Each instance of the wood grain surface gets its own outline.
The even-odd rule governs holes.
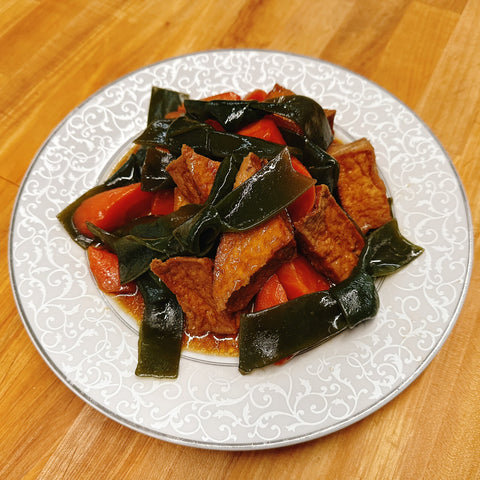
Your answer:
[[[139,434],[110,420],[77,398],[50,370],[33,345],[16,310],[8,274],[8,234],[12,207],[21,181],[35,154],[55,126],[74,108],[102,86],[135,69],[169,57],[208,49],[245,47],[281,50],[328,60],[363,75],[389,90],[418,114],[435,133],[455,163],[470,202],[476,241],[480,224],[480,2],[476,0],[292,0],[166,1],[142,0],[3,0],[0,5],[0,195],[3,214],[0,222],[3,277],[0,281],[0,479],[31,479],[258,479],[480,479],[480,277],[476,261],[465,305],[448,340],[422,375],[399,396],[375,413],[346,429],[307,443],[268,451],[238,452],[200,450],[171,444]],[[475,256],[480,258],[477,242]]]

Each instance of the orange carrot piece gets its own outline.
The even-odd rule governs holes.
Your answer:
[[[130,221],[136,218],[149,214],[151,209],[151,205],[155,194],[151,192],[142,192],[140,183],[133,184],[104,191],[89,198],[83,201],[74,213],[72,219],[75,226],[79,232],[88,237],[93,237],[87,226],[86,222],[90,222],[98,227],[110,232]]]
[[[288,300],[286,293],[276,274],[273,274],[267,281],[258,293],[255,300],[254,309],[255,313],[257,311],[264,310],[285,302]]]
[[[174,189],[167,189],[155,192],[151,208],[151,214],[157,216],[171,214],[174,210]]]
[[[280,131],[273,120],[268,117],[263,117],[263,118],[244,127],[237,132],[240,135],[248,136],[258,138],[272,142],[280,144],[285,145],[286,143]]]
[[[329,282],[318,272],[314,268],[304,256],[299,255],[289,262],[282,265],[277,272],[278,278],[284,289],[289,300],[296,298],[303,295],[329,289]]]
[[[315,186],[313,186],[309,189],[293,202],[289,205],[287,209],[292,220],[292,221],[296,222],[302,218],[312,210],[314,205],[316,193],[315,192]],[[310,174],[306,167],[295,157],[291,156],[292,163],[292,167],[299,173],[303,175],[311,178]]]
[[[89,246],[87,252],[90,268],[99,288],[106,293],[119,294],[134,294],[137,289],[136,285],[132,282],[122,285],[120,281],[119,267],[119,263],[117,255],[102,247]]]

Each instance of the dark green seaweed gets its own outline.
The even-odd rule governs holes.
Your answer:
[[[312,99],[301,95],[293,95],[291,96],[284,96],[275,98],[270,101],[261,103],[261,108],[270,113],[280,115],[286,117],[299,125],[305,137],[312,142],[316,144],[325,151],[333,140],[333,133],[323,108],[316,102]]]
[[[339,165],[335,158],[330,155],[316,144],[308,139],[304,136],[292,131],[282,130],[282,133],[288,145],[300,152],[298,158],[307,169],[313,178],[316,179],[318,184],[326,184],[331,192],[335,192],[338,180],[339,172]]]
[[[313,178],[316,179],[318,184],[323,184],[327,185],[331,192],[335,192],[337,185],[339,173],[339,165],[335,158],[330,155],[314,143],[306,139],[302,150],[303,154],[301,159],[303,164],[304,164]]]
[[[292,167],[290,156],[288,150],[284,148],[281,152],[254,175],[220,201],[216,206],[218,212],[227,231],[240,231],[252,228],[270,218],[281,211],[314,185],[315,181],[295,171]]]
[[[239,338],[239,370],[242,374],[246,374],[257,368],[269,365],[328,340],[349,327],[337,300],[327,291],[302,296],[269,309],[242,315],[240,323]]]
[[[306,138],[315,143],[321,148],[326,150],[333,140],[333,134],[323,108],[311,98],[299,95],[291,95],[274,98],[264,102],[252,101],[237,101],[215,100],[211,101],[191,100],[185,100],[186,113],[203,122],[211,118],[217,120],[228,132],[234,132],[268,114],[275,114],[288,118],[300,127]]]
[[[239,369],[242,374],[250,373],[253,369],[271,364],[325,342],[348,328],[352,329],[359,324],[375,316],[378,310],[379,300],[373,278],[365,272],[365,262],[361,261],[350,277],[327,291],[317,292],[299,297],[269,309],[241,315],[239,338]],[[362,255],[366,254],[366,247]]]
[[[120,236],[110,233],[92,224],[88,223],[88,228],[95,236],[97,241],[99,241],[111,251],[117,255],[119,262],[119,272],[120,280],[122,284],[135,280],[149,270],[150,265],[154,258],[161,256],[154,250],[145,246],[142,242],[140,238],[128,235]]]
[[[183,312],[175,296],[157,276],[149,272],[137,279],[137,284],[144,300],[145,307],[139,333],[138,348],[138,362],[135,373],[139,376],[148,376],[160,378],[177,378],[181,351],[184,326],[184,319]]]
[[[147,152],[145,148],[141,148],[131,154],[125,163],[104,182],[104,186],[109,189],[120,187],[140,182],[141,180],[141,173]]]
[[[206,203],[211,205],[215,205],[228,194],[233,190],[234,185],[237,173],[242,162],[243,158],[237,155],[231,155],[222,161],[215,177],[213,185]]]
[[[192,255],[201,256],[210,250],[219,233],[244,231],[254,227],[264,222],[284,209],[314,184],[314,180],[296,172],[292,167],[288,150],[284,149],[280,154],[269,162],[260,170],[214,205],[209,205],[173,232],[177,239]]]
[[[156,120],[163,119],[166,115],[166,114],[177,110],[177,108],[183,104],[184,100],[189,98],[188,94],[183,93],[153,86],[151,92],[148,115],[147,121],[147,125]]]
[[[369,249],[367,254],[368,258],[368,262],[367,271],[374,277],[389,275],[402,268],[419,256],[425,249],[412,243],[402,235],[399,229],[397,220],[394,217],[392,220],[372,232],[368,237],[368,241]]]
[[[174,155],[180,156],[183,144],[188,144],[195,152],[220,161],[233,154],[245,156],[252,152],[263,158],[270,159],[274,157],[285,147],[265,140],[218,131],[209,125],[184,116],[181,116],[173,121],[169,120],[158,120],[151,123],[133,142],[141,145],[168,148]]]
[[[168,236],[177,228],[190,218],[200,211],[204,206],[195,204],[188,204],[181,207],[177,210],[167,215],[142,217],[134,220],[113,232],[119,236],[132,235],[147,239],[153,239]]]
[[[333,135],[327,118],[321,106],[307,97],[296,95],[276,98],[267,102],[215,100],[211,101],[191,100],[185,101],[185,107],[188,114],[198,121],[203,122],[212,118],[216,120],[229,132],[236,132],[242,127],[261,118],[267,114],[275,114],[287,117],[299,125],[305,134],[301,135],[279,125],[289,146],[307,168],[312,176],[320,183],[326,184],[333,193],[335,189],[338,178],[339,169],[337,161],[325,151],[333,140]],[[189,121],[185,118],[184,123]]]
[[[201,122],[211,119],[216,120],[227,132],[235,132],[241,129],[241,128],[262,118],[266,115],[266,112],[254,107],[260,102],[255,101],[233,100],[213,100],[209,101],[197,100],[187,100],[185,103],[185,108],[188,115]]]
[[[158,119],[149,123],[145,129],[134,141],[134,143],[148,147],[159,147],[168,148],[167,139],[167,131],[174,121],[173,119]]]
[[[375,286],[374,279],[362,268],[355,268],[349,278],[331,288],[329,292],[338,302],[349,328],[353,328],[360,323],[374,317],[377,313],[379,302],[378,294]]]
[[[142,190],[147,191],[158,191],[173,188],[175,185],[170,175],[166,170],[166,168],[170,162],[175,158],[168,150],[161,150],[151,147],[146,149],[146,154],[141,173],[140,182],[141,180]]]

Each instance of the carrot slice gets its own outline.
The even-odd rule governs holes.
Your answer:
[[[154,196],[151,208],[151,214],[157,216],[171,214],[174,210],[174,189],[167,189],[165,190],[161,190],[156,192]]]
[[[87,226],[86,222],[90,222],[98,227],[110,232],[123,225],[129,221],[142,216],[150,214],[151,206],[155,193],[142,191],[140,182],[133,184],[104,191],[83,201],[74,213],[72,219],[75,226],[80,233],[89,237],[93,237]]]
[[[272,142],[280,144],[285,145],[286,143],[280,131],[273,120],[268,117],[263,117],[263,118],[244,127],[237,132],[240,135],[248,136],[258,138]]]
[[[315,199],[315,186],[313,186],[309,189],[293,202],[289,205],[287,209],[292,220],[292,221],[296,222],[302,218],[312,210],[314,205]],[[292,163],[292,167],[299,173],[303,175],[311,178],[310,174],[306,167],[295,157],[291,156]]]
[[[277,275],[273,274],[267,281],[258,293],[255,300],[254,309],[255,313],[257,311],[264,310],[285,302],[288,300],[285,290],[279,280]]]
[[[288,299],[284,288],[276,274],[273,274],[267,281],[257,295],[254,306],[254,312],[267,309],[288,301]],[[283,365],[293,357],[289,356],[274,363],[276,365]]]
[[[237,93],[233,92],[229,91],[231,92],[225,92],[211,96],[202,99],[203,101],[222,100],[240,100],[241,98]]]
[[[307,259],[303,256],[299,255],[289,262],[282,265],[277,272],[278,278],[286,293],[288,300],[291,300],[300,296],[311,293],[328,289],[329,285],[328,281],[321,274],[317,272]]]
[[[106,293],[119,294],[134,294],[137,289],[136,285],[132,282],[122,285],[120,281],[119,266],[118,256],[102,247],[89,246],[87,252],[90,268],[99,288]]]
[[[225,130],[223,127],[217,120],[213,119],[207,119],[206,118],[205,123],[211,126],[216,130],[218,131],[225,132]]]
[[[260,89],[256,89],[244,95],[244,100],[256,100],[261,102],[265,100],[267,96],[267,94],[264,90]]]
[[[268,92],[266,98],[269,99],[275,98],[283,96],[294,95],[293,91],[282,86],[278,84],[275,84],[273,88]]]

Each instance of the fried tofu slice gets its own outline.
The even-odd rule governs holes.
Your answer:
[[[330,152],[338,162],[340,167],[338,186],[339,197],[343,208],[359,227],[363,233],[381,226],[391,220],[391,213],[385,185],[378,173],[374,148],[368,140],[364,138],[351,143],[336,147]]]
[[[215,259],[214,268],[213,293],[219,309],[224,309],[230,312],[234,312],[245,308],[267,280],[281,265],[294,257],[296,250],[296,243],[294,237],[293,226],[287,214],[282,213],[256,227],[244,232],[227,233],[222,236]]]
[[[263,167],[267,162],[265,159],[260,159],[257,155],[253,153],[249,153],[243,160],[240,166],[236,176],[234,184],[234,188],[236,188],[246,181]]]
[[[239,315],[231,314],[218,310],[213,295],[213,261],[209,258],[179,257],[173,257],[164,262],[158,259],[152,260],[151,269],[167,286],[176,296],[186,318],[186,332],[192,335],[200,336],[210,332],[220,334],[235,334],[238,330]]]
[[[358,260],[364,245],[363,237],[356,227],[337,203],[326,185],[318,185],[316,189],[316,199],[313,210],[303,218],[295,223],[296,236],[299,249],[307,256],[315,268],[335,283],[339,283],[349,277]]]
[[[176,184],[179,191],[184,198],[188,203],[203,204],[207,199],[212,187],[220,162],[215,161],[196,153],[192,148],[187,145],[183,145],[180,157],[170,162],[166,169]]]
[[[175,211],[182,207],[183,206],[193,202],[189,202],[187,198],[182,194],[178,187],[174,187],[174,203],[173,210]]]
[[[225,233],[221,238],[215,259],[214,269],[213,292],[219,309],[232,312],[244,309],[270,276],[277,270],[279,266],[294,257],[296,250],[296,245],[294,237],[293,226],[287,214],[283,212],[260,225],[244,232]],[[253,154],[249,154],[243,161],[236,178],[235,185],[236,187],[259,170],[265,162]]]

